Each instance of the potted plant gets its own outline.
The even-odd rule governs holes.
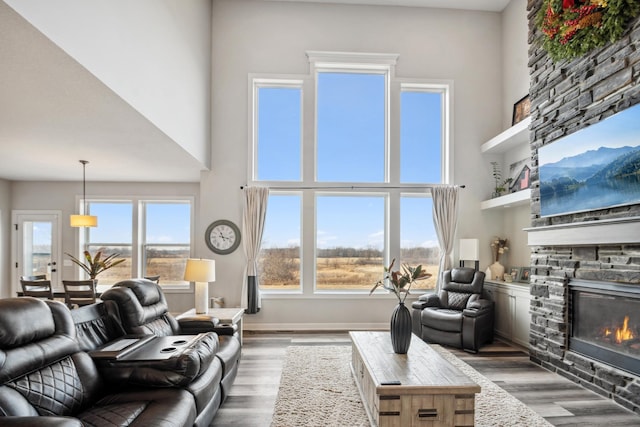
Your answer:
[[[508,178],[502,181],[502,175],[499,163],[494,161],[495,162],[491,162],[492,168],[492,175],[494,179],[494,191],[491,197],[498,197],[502,195],[507,190],[507,186],[512,182],[512,178]]]
[[[370,295],[380,286],[394,293],[398,300],[398,304],[391,316],[390,329],[393,351],[400,354],[405,354],[408,350],[411,340],[411,315],[404,303],[414,282],[431,277],[432,275],[426,272],[421,265],[412,267],[407,264],[403,264],[400,271],[391,271],[396,260],[394,259],[388,267],[384,267],[384,274],[382,279],[375,283],[369,294]]]
[[[80,261],[79,259],[68,253],[65,254],[70,257],[72,262],[73,262],[81,268],[89,275],[92,280],[95,280],[97,275],[124,262],[126,259],[116,259],[121,254],[115,253],[108,256],[103,259],[102,256],[102,251],[99,251],[92,257],[89,251],[84,251],[84,257],[85,261]]]

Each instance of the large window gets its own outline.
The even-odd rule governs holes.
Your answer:
[[[101,284],[111,284],[134,277],[160,276],[160,284],[167,288],[187,288],[190,284],[182,280],[186,259],[191,255],[192,225],[192,199],[182,200],[130,200],[88,200],[88,209],[91,214],[98,216],[98,227],[84,229],[81,240],[82,250],[88,250],[93,256],[99,251],[105,256],[116,253],[127,261],[100,274],[98,278]]]
[[[430,185],[448,183],[448,85],[414,80],[408,81],[393,78],[391,56],[373,57],[362,63],[352,60],[331,62],[325,54],[319,62],[311,57],[312,75],[299,79],[292,97],[291,78],[283,79],[281,88],[277,78],[262,76],[253,78],[253,166],[249,180],[252,184],[269,186],[270,194],[260,264],[260,286],[264,292],[327,293],[365,293],[382,277],[383,267],[396,258],[395,270],[401,263],[422,264],[433,274],[432,279],[420,283],[423,289],[433,288],[438,271],[439,249],[432,218],[432,204],[428,189]]]

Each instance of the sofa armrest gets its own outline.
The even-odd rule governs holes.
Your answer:
[[[469,317],[476,317],[484,315],[492,311],[494,307],[494,302],[490,300],[484,299],[478,299],[478,300],[471,302],[466,309],[463,310],[463,315]]]
[[[226,335],[233,336],[237,331],[237,326],[233,325],[220,323],[218,319],[209,315],[204,314],[200,315],[191,315],[179,316],[176,318],[180,326],[181,334],[196,334],[208,332],[214,332],[220,335]]]
[[[0,418],[2,426],[11,427],[83,427],[84,425],[79,419],[61,416],[9,416]]]
[[[430,293],[428,294],[424,294],[420,296],[418,300],[412,303],[412,308],[415,309],[421,310],[427,307],[440,307],[440,299],[438,295],[434,293]]]

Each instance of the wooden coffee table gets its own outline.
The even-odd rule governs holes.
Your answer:
[[[426,343],[413,334],[409,352],[403,355],[394,353],[391,343],[389,332],[351,331],[350,335],[352,342],[352,370],[370,420],[372,425],[382,427],[415,427],[474,426],[475,393],[479,393],[481,388],[464,374],[444,359]]]

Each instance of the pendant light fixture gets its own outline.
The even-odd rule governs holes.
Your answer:
[[[88,215],[84,214],[80,214],[76,215],[70,215],[70,227],[97,227],[97,216]],[[78,160],[83,166],[83,196],[82,201],[83,207],[82,212],[87,213],[86,194],[85,168],[88,161],[84,160]]]

